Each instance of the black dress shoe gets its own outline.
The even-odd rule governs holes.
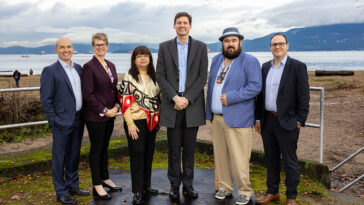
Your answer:
[[[102,181],[102,186],[105,187],[109,188],[111,192],[112,191],[113,192],[117,192],[122,191],[122,187],[117,186],[113,187],[103,182]]]
[[[198,192],[192,187],[189,188],[183,187],[183,195],[188,198],[193,199],[199,198],[198,197]]]
[[[93,197],[96,199],[106,200],[110,200],[111,199],[111,195],[107,193],[108,194],[103,195],[99,195],[96,190],[97,189],[93,188]]]
[[[69,190],[69,193],[72,195],[85,196],[90,195],[90,192],[85,190],[82,190],[78,188],[79,189]]]
[[[177,202],[179,201],[180,193],[179,195],[179,190],[177,189],[171,188],[170,192],[169,193],[169,198],[170,198],[172,202]]]
[[[133,200],[133,204],[140,205],[138,204],[142,204],[142,196],[140,192],[136,192],[135,194],[134,192]]]
[[[68,194],[64,194],[66,195],[63,195],[59,197],[57,197],[57,202],[61,202],[63,204],[75,204],[78,202],[73,198],[72,197],[72,196]]]
[[[154,189],[150,187],[147,188],[146,187],[143,193],[144,195],[148,195],[148,194],[152,195],[156,195],[160,192],[156,189]]]

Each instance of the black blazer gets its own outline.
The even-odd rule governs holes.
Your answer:
[[[279,87],[277,98],[277,107],[278,119],[280,124],[284,129],[289,130],[293,130],[297,128],[297,121],[304,127],[309,111],[309,101],[310,97],[307,70],[307,65],[295,59],[291,58],[287,55],[287,60],[283,71]],[[269,70],[271,66],[271,61],[265,62],[262,67],[263,87],[262,92],[258,96],[257,101],[256,112],[256,120],[261,120],[261,128],[264,129],[264,116],[265,106],[266,78],[268,74]]]

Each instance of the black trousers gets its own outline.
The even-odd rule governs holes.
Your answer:
[[[195,150],[198,127],[194,127],[188,128],[186,126],[185,110],[180,110],[182,111],[177,111],[175,128],[167,128],[168,145],[169,149],[168,158],[168,177],[170,181],[172,189],[178,190],[182,180],[182,182],[184,187],[191,188],[193,184],[194,172],[194,154]],[[183,171],[181,171],[181,150],[182,152],[182,161]]]
[[[91,171],[92,181],[93,186],[101,185],[102,181],[109,179],[108,166],[108,151],[109,143],[113,129],[114,125],[114,117],[105,122],[100,122],[86,121],[86,126],[88,130],[91,144],[89,159]]]
[[[268,114],[265,114],[264,126],[262,131],[262,135],[267,166],[267,175],[268,173],[267,182],[267,193],[274,194],[279,192],[280,175],[281,161],[281,154],[285,167],[285,171],[286,177],[285,184],[287,189],[286,191],[286,195],[288,199],[295,199],[297,196],[297,187],[299,183],[300,179],[298,160],[296,152],[297,148],[297,144],[299,135],[299,129],[289,131],[281,127],[277,117],[274,117]]]
[[[70,189],[79,189],[79,180],[78,169],[80,154],[80,150],[83,134],[84,128],[84,124],[80,117],[80,115],[76,115],[73,122],[72,127],[64,128],[52,127],[52,136],[53,140],[52,149],[52,178],[57,197],[67,194]]]
[[[129,134],[127,125],[124,120],[124,127],[128,142],[128,146],[130,159],[130,163],[132,182],[132,193],[140,192],[144,192],[145,188],[151,187],[152,164],[154,152],[156,135],[157,130],[156,126],[150,133],[147,126],[147,119],[142,120],[134,120],[134,123],[138,128],[140,132],[138,134],[138,139],[133,140]]]

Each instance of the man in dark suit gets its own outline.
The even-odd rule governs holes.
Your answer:
[[[55,51],[58,55],[58,61],[51,65],[44,68],[41,77],[40,96],[44,111],[48,120],[49,125],[52,130],[53,145],[52,152],[52,177],[54,186],[57,196],[57,201],[67,204],[74,204],[78,202],[70,195],[89,195],[89,191],[84,191],[79,188],[79,183],[78,168],[81,144],[83,135],[84,123],[81,117],[82,100],[81,85],[81,80],[82,70],[81,66],[72,62],[71,58],[73,54],[73,46],[70,40],[66,38],[60,38],[56,43]]]
[[[177,37],[168,41],[161,43],[159,47],[156,76],[162,93],[161,115],[160,124],[167,127],[168,144],[169,148],[168,167],[168,175],[171,185],[170,198],[176,202],[179,198],[179,187],[182,180],[183,186],[183,194],[189,198],[198,198],[198,193],[193,189],[194,161],[194,153],[196,142],[196,138],[199,126],[205,124],[205,118],[204,87],[207,77],[207,69],[208,65],[207,48],[204,43],[189,36],[189,32],[191,28],[192,18],[187,12],[178,12],[174,19],[174,28],[176,31]],[[181,173],[181,148],[182,150],[182,156],[183,170]]]
[[[264,63],[262,67],[263,85],[263,90],[259,95],[257,100],[256,115],[256,123],[255,125],[256,131],[262,135],[267,166],[267,194],[255,201],[260,204],[266,204],[270,202],[279,200],[279,193],[280,171],[281,166],[280,162],[281,154],[285,167],[286,179],[285,184],[287,188],[286,193],[287,199],[286,203],[291,205],[296,204],[297,189],[300,179],[297,154],[296,153],[300,127],[304,126],[309,112],[309,98],[310,100],[307,68],[305,64],[295,59],[289,57],[287,53],[289,46],[286,36],[280,33],[276,33],[271,38],[270,47],[274,60]]]

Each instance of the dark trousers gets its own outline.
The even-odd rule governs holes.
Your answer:
[[[297,195],[297,187],[299,183],[300,179],[298,161],[297,155],[296,153],[299,134],[299,129],[289,131],[281,127],[277,117],[274,117],[266,113],[265,117],[264,126],[262,131],[262,135],[267,166],[267,171],[268,175],[267,180],[267,193],[274,194],[279,192],[280,175],[281,161],[281,154],[285,167],[285,171],[286,177],[285,184],[287,189],[286,194],[287,198],[291,199],[295,199]]]
[[[128,142],[128,146],[130,159],[130,163],[132,182],[132,193],[140,192],[144,192],[145,188],[151,187],[152,162],[153,158],[157,128],[156,127],[150,132],[149,132],[146,119],[142,120],[134,120],[135,125],[139,128],[138,139],[132,139],[128,132],[128,128],[126,123],[124,121],[124,127]]]
[[[52,146],[52,178],[57,197],[67,194],[70,189],[75,189],[79,188],[79,184],[78,167],[80,155],[80,150],[83,134],[84,129],[84,125],[78,114],[74,120],[72,126],[67,128],[63,128],[53,127],[52,130],[53,145]]]
[[[91,171],[92,181],[93,186],[101,185],[102,181],[109,179],[108,166],[108,150],[110,138],[113,131],[114,123],[114,117],[105,122],[98,122],[86,121],[86,124],[89,134],[91,145],[89,157]]]
[[[175,128],[167,128],[168,145],[169,149],[168,158],[168,177],[170,181],[172,189],[178,189],[182,181],[184,187],[191,188],[193,184],[194,170],[194,155],[196,143],[196,138],[198,130],[198,127],[194,127],[188,128],[186,126],[185,110],[177,111]],[[182,160],[183,170],[181,173],[181,149],[182,151]]]
[[[16,83],[16,87],[19,87],[19,79],[15,79]]]

